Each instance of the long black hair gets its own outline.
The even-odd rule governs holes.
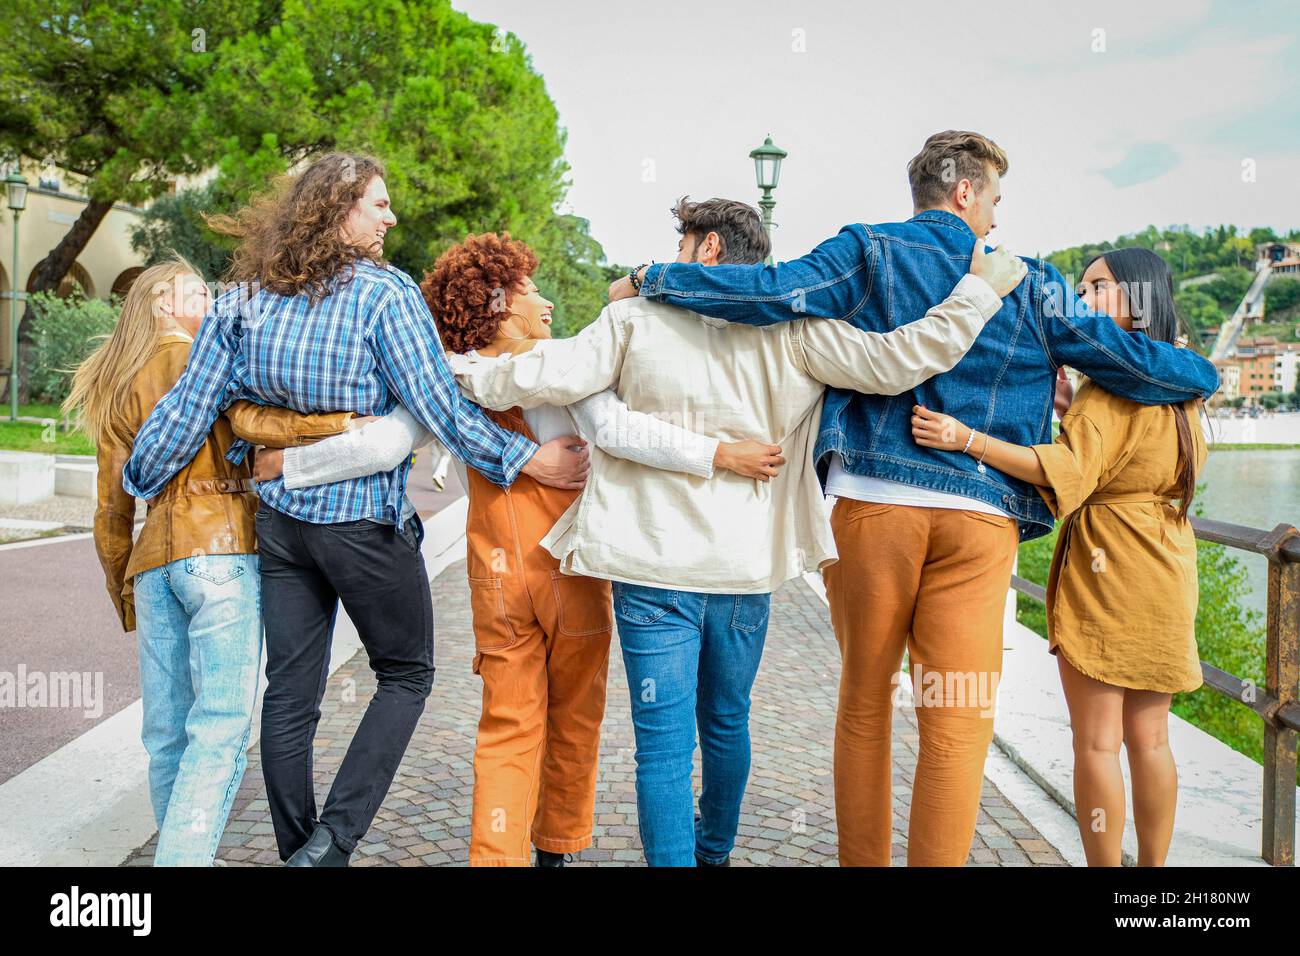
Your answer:
[[[1169,343],[1190,340],[1189,331],[1175,309],[1172,273],[1164,260],[1153,251],[1138,247],[1128,247],[1099,253],[1087,262],[1085,270],[1099,259],[1106,264],[1126,297],[1133,320],[1133,330],[1142,332],[1154,340]],[[1185,520],[1195,491],[1195,447],[1185,404],[1175,408],[1179,458],[1177,484],[1180,502],[1178,520]]]

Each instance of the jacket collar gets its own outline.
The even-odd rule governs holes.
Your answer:
[[[974,233],[966,222],[953,213],[945,210],[933,209],[923,211],[915,215],[909,222],[933,222],[945,224],[957,228],[966,233],[973,239]]]

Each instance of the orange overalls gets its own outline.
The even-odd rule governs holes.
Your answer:
[[[469,865],[526,866],[532,862],[529,843],[553,853],[575,852],[591,845],[600,727],[604,712],[609,651],[613,625],[611,589],[609,581],[561,573],[558,562],[539,543],[580,492],[549,487],[521,474],[506,491],[472,469],[468,470],[467,569],[476,646],[473,668],[484,680],[483,701],[475,754]],[[485,411],[501,426],[534,438],[518,407],[506,412]]]

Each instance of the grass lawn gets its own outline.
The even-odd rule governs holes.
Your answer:
[[[19,404],[19,417],[26,417],[51,418],[61,421],[62,415],[59,405],[51,404],[33,403],[33,404]],[[8,407],[6,403],[6,415]]]
[[[0,420],[0,449],[48,454],[92,455],[96,453],[95,447],[81,431],[65,430],[58,426]]]

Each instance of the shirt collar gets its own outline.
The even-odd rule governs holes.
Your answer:
[[[974,238],[974,233],[966,222],[953,213],[946,210],[936,209],[930,209],[918,213],[908,221],[917,222],[937,222],[958,228]]]

